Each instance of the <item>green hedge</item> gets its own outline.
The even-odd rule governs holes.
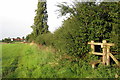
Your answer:
[[[120,3],[120,2],[111,2],[107,3],[104,2],[98,5],[95,5],[95,3],[80,3],[78,2],[74,4],[74,8],[70,8],[68,5],[64,5],[58,6],[62,8],[61,9],[60,11],[62,11],[61,14],[64,15],[68,13],[70,14],[70,17],[66,20],[64,20],[62,27],[61,27],[53,33],[55,34],[49,33],[42,34],[36,37],[32,34],[28,36],[28,41],[32,41],[32,40],[39,44],[46,45],[51,45],[60,51],[60,52],[65,53],[66,53],[77,56],[83,56],[90,51],[90,45],[88,45],[88,42],[92,40],[93,40],[96,42],[102,42],[102,40],[106,40],[109,42],[115,43],[115,45],[116,46],[112,47],[111,51],[114,51],[119,52],[120,50],[120,39],[119,41],[120,26],[117,26],[120,24],[119,17],[118,13],[120,13],[120,10],[118,6]]]
[[[94,4],[95,3],[78,3],[74,5],[76,5],[75,10],[76,14],[73,13],[73,15],[71,17],[64,21],[62,27],[55,31],[54,36],[54,46],[62,52],[74,55],[81,56],[82,56],[90,51],[90,48],[88,44],[87,45],[88,41],[89,41],[93,40],[97,42],[102,42],[102,40],[108,40],[106,41],[114,43],[116,44],[115,47],[112,48],[112,51],[116,51],[118,52],[120,46],[119,42],[120,42],[118,38],[119,38],[118,32],[119,34],[120,30],[120,27],[117,25],[119,24],[118,19],[118,14],[117,14],[120,10],[117,5],[120,4],[115,2],[113,3],[101,3],[99,6]]]
[[[47,45],[47,46],[52,45],[53,45],[53,34],[49,32],[45,34],[42,34],[36,37],[34,41],[38,44]]]

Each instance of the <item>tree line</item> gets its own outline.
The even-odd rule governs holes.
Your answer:
[[[14,38],[10,38],[10,37],[2,39],[1,42],[9,43],[20,42],[25,42],[25,40],[24,35],[21,39],[20,37]]]
[[[93,40],[97,42],[102,42],[102,40],[106,40],[109,42],[115,43],[115,45],[116,46],[112,47],[111,51],[118,52],[120,52],[120,38],[119,40],[120,26],[119,27],[120,21],[119,20],[120,8],[118,7],[120,4],[120,2],[102,2],[99,4],[94,3],[96,2],[74,2],[74,4],[69,6],[67,3],[62,3],[57,5],[57,7],[61,8],[59,10],[61,16],[65,16],[66,14],[70,14],[70,16],[68,19],[64,20],[62,26],[53,33],[51,33],[48,29],[47,20],[48,16],[47,13],[46,2],[38,2],[36,13],[36,15],[34,19],[34,25],[30,26],[33,30],[33,32],[26,37],[26,40],[29,42],[36,42],[34,43],[45,45],[54,47],[54,48],[63,53],[67,53],[73,55],[82,57],[83,56],[90,51],[90,45],[86,44],[90,41]]]

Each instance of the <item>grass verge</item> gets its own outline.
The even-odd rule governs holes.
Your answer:
[[[52,48],[43,46],[39,47],[37,45],[33,45],[17,43],[18,44],[3,44],[2,49],[2,72],[3,78],[115,78],[115,76],[119,76],[120,69],[116,67],[110,66],[106,66],[98,65],[98,67],[94,69],[93,70],[91,66],[89,63],[91,60],[96,59],[97,59],[96,57],[89,55],[85,56],[87,57],[83,59],[80,59],[70,56],[66,54],[62,54],[57,52],[54,53]]]

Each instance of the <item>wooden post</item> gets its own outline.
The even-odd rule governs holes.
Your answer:
[[[91,44],[91,46],[92,52],[91,50],[92,54],[93,54],[95,50],[94,45],[95,44]],[[91,41],[91,43],[94,43],[94,41]]]
[[[103,42],[103,62],[104,66],[106,62],[106,54],[107,52],[105,42],[106,44],[106,40],[101,41]]]
[[[107,59],[106,64],[109,65],[110,65],[110,55],[109,57],[110,50],[110,46],[107,46]]]

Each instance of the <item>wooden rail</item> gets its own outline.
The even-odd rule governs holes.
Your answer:
[[[91,49],[92,49],[91,53],[97,55],[102,55],[103,59],[102,57],[102,63],[105,65],[110,65],[110,57],[114,60],[116,64],[120,66],[120,64],[118,60],[110,53],[110,47],[115,45],[112,43],[107,43],[107,41],[105,40],[103,40],[102,43],[96,43],[93,41],[87,43],[91,45]],[[103,52],[102,53],[96,52],[95,51],[95,45],[100,45],[103,50]]]

